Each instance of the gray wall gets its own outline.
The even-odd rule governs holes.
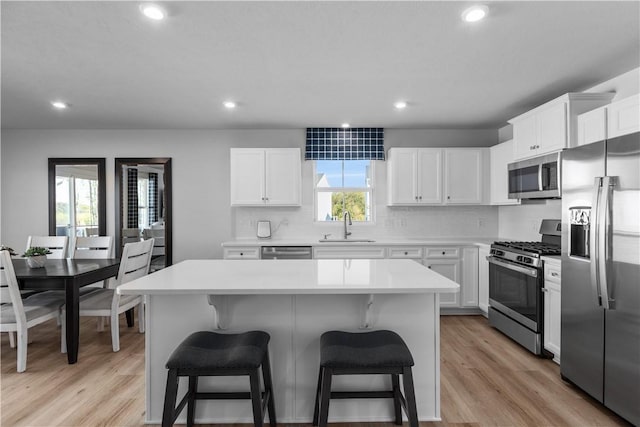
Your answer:
[[[48,215],[47,158],[52,157],[105,157],[107,161],[107,233],[114,234],[114,157],[172,157],[173,177],[173,208],[174,262],[192,258],[220,258],[222,253],[219,243],[236,237],[236,215],[244,221],[249,217],[257,219],[265,215],[281,215],[283,211],[264,209],[253,213],[229,208],[229,147],[299,147],[304,150],[304,129],[292,130],[50,130],[3,130],[1,150],[1,191],[0,242],[22,251],[29,234],[48,234]],[[387,131],[385,146],[489,146],[495,144],[497,137],[496,130],[391,130]],[[386,224],[398,225],[397,232],[412,233],[412,222],[420,229],[419,223],[444,224],[444,230],[457,230],[452,224],[456,219],[482,216],[485,221],[479,234],[497,233],[497,208],[479,206],[480,212],[467,208],[420,208],[421,210],[398,210],[404,218],[389,220]],[[285,210],[295,224],[308,210],[304,208]],[[312,189],[304,187],[303,191],[308,193]]]

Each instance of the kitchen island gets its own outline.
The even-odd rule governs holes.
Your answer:
[[[311,421],[318,372],[320,335],[327,330],[362,331],[370,329],[390,329],[402,335],[415,359],[414,377],[419,419],[425,421],[440,420],[439,293],[458,293],[459,285],[411,260],[381,259],[348,259],[344,260],[187,260],[121,286],[117,290],[122,294],[147,295],[145,350],[146,364],[146,423],[161,423],[166,373],[165,364],[173,349],[193,331],[220,329],[233,333],[260,328],[271,335],[270,347],[276,411],[279,422],[300,423]],[[331,401],[329,422],[388,421],[393,419],[392,401],[366,400]],[[196,423],[252,423],[250,401],[198,401],[196,413]],[[355,385],[363,389],[374,389],[386,384],[387,376],[372,377],[346,376],[335,379],[335,391]],[[200,389],[249,390],[246,378],[218,378],[201,378]],[[185,410],[176,422],[185,423]],[[186,384],[180,384],[179,397],[184,393]]]

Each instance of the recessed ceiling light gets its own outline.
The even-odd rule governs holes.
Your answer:
[[[235,108],[237,104],[235,102],[231,101],[225,101],[223,104],[225,108],[229,109],[233,109]]]
[[[466,22],[475,22],[479,21],[485,17],[488,13],[488,7],[485,5],[477,5],[469,8],[465,10],[462,14],[462,19]]]
[[[157,5],[148,3],[140,5],[140,9],[143,14],[150,19],[157,20],[161,20],[165,18],[166,14],[164,9]]]
[[[340,126],[343,128],[349,128],[350,126],[350,124],[348,123],[344,123]]]
[[[52,101],[51,104],[54,108],[62,110],[68,108],[69,104],[66,103],[61,101]]]
[[[407,103],[403,101],[399,101],[393,104],[396,109],[403,109],[407,107]]]

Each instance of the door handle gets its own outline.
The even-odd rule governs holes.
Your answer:
[[[600,225],[599,216],[600,198],[602,181],[602,177],[596,177],[594,180],[594,184],[592,192],[592,205],[591,209],[592,215],[592,227],[590,235],[590,240],[589,244],[591,249],[590,262],[590,279],[593,292],[597,298],[598,306],[602,306],[600,291],[599,275],[598,272],[599,265],[598,261],[599,257],[599,231]]]
[[[606,176],[602,178],[601,203],[599,207],[600,211],[598,217],[599,224],[598,227],[598,268],[602,305],[604,309],[613,309],[610,299],[608,285],[607,270],[609,255],[609,249],[608,240],[610,235],[608,232],[610,209],[610,202],[613,189],[614,181],[613,177]]]

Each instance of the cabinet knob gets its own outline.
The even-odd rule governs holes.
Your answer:
[[[240,254],[240,256],[243,256],[244,255],[242,251]]]
[[[419,199],[422,200],[422,196],[419,196]]]
[[[449,196],[447,196],[448,201],[451,197]]]
[[[408,252],[406,251],[405,250],[404,255],[408,255]]]
[[[431,266],[429,264],[428,268],[431,269]]]
[[[548,290],[549,289],[545,288],[540,289],[543,291],[541,292],[548,292]]]
[[[443,250],[442,255],[445,255],[447,253],[444,251]]]
[[[418,196],[415,196],[415,200],[418,200]]]
[[[553,272],[552,271],[551,276],[555,277],[559,277],[559,274],[555,272]]]

